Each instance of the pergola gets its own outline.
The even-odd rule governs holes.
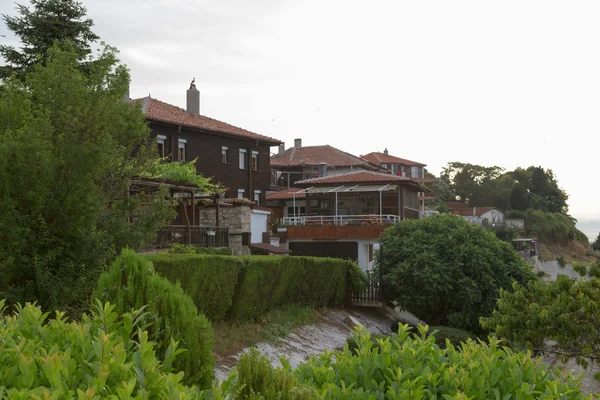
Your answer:
[[[334,187],[311,187],[301,190],[292,193],[293,197],[293,210],[294,214],[293,217],[296,218],[296,194],[300,193],[311,194],[335,194],[335,217],[338,217],[338,193],[361,192],[379,192],[379,202],[380,220],[383,216],[382,209],[383,198],[382,193],[385,191],[390,191],[397,190],[398,186],[394,184],[366,185],[357,184],[355,185],[345,185]]]

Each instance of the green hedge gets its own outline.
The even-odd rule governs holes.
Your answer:
[[[271,309],[293,304],[316,308],[321,307],[343,305],[349,287],[360,286],[364,281],[364,276],[355,264],[349,261],[328,258],[256,256],[248,257],[162,254],[149,257],[158,272],[173,282],[179,281],[184,289],[194,300],[199,309],[212,320],[231,319],[241,321],[255,321]]]
[[[179,347],[186,349],[174,362],[175,370],[185,372],[184,381],[188,384],[195,384],[202,388],[210,388],[214,374],[214,361],[212,357],[213,335],[211,326],[205,316],[199,313],[197,308],[190,296],[186,295],[180,286],[155,273],[152,263],[142,256],[135,254],[132,250],[125,249],[108,270],[102,274],[92,298],[104,302],[108,301],[115,305],[115,311],[119,314],[144,307],[143,322],[147,327],[150,340],[156,341],[156,350],[159,357],[165,356],[172,339],[178,342]]]
[[[164,253],[171,254],[195,254],[218,255],[232,255],[233,253],[232,248],[227,248],[201,247],[192,245],[178,244],[174,244],[173,246],[164,251]]]

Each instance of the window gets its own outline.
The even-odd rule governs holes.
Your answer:
[[[383,165],[382,163],[382,168],[387,169],[388,167],[388,165],[384,163]]]
[[[245,190],[243,189],[238,189],[238,193],[237,198],[241,199],[244,198]]]
[[[186,159],[186,146],[187,140],[185,139],[178,139],[178,161],[185,161]]]
[[[247,170],[247,153],[245,149],[239,149],[239,169],[245,170],[246,168]]]
[[[303,207],[296,206],[296,212],[295,216],[305,216],[306,214],[306,209],[307,208]],[[294,207],[287,207],[288,214],[288,217],[290,217],[294,216]]]
[[[258,171],[258,152],[256,151],[252,151],[252,159],[251,157],[252,163],[252,170]]]
[[[419,169],[419,167],[417,166],[412,166],[411,169],[411,178],[420,178]]]
[[[162,135],[157,135],[157,146],[159,157],[164,158],[165,156],[165,144],[166,136]]]
[[[259,190],[255,190],[254,193],[254,201],[258,207],[259,205],[260,207],[260,201],[261,191]]]
[[[226,163],[225,164],[229,163],[228,151],[228,147],[223,146],[222,149],[222,163]]]
[[[392,165],[391,167],[393,175],[398,175],[399,167],[398,165]]]
[[[369,262],[372,262],[374,259],[374,248],[373,244],[369,244],[367,245],[368,249],[368,256]]]

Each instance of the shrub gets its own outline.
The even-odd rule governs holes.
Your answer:
[[[102,274],[92,297],[103,301],[110,301],[115,304],[117,312],[121,313],[146,306],[143,321],[148,327],[148,334],[151,340],[156,341],[158,354],[167,357],[169,345],[173,337],[186,351],[173,363],[176,369],[185,372],[184,379],[186,383],[199,385],[202,389],[210,386],[213,378],[214,362],[211,354],[213,343],[212,329],[207,319],[199,313],[192,299],[184,293],[180,286],[172,283],[155,273],[151,262],[130,250],[125,249],[113,263],[109,270]]]
[[[180,281],[184,289],[192,298],[200,310],[213,320],[221,320],[226,318],[239,321],[255,321],[272,309],[289,305],[297,305],[315,308],[330,306],[339,306],[343,304],[349,289],[358,291],[366,278],[353,262],[336,259],[307,257],[278,257],[268,256],[234,257],[195,255],[157,255],[150,257],[158,272],[174,282]]]
[[[565,268],[567,263],[566,262],[565,258],[561,255],[557,257],[557,260],[559,267],[564,268]]]
[[[244,398],[278,398],[287,394],[287,388],[293,387],[295,396],[281,398],[308,399],[463,399],[540,398],[583,399],[578,382],[567,372],[562,379],[559,369],[554,373],[538,359],[532,359],[530,353],[514,352],[493,338],[487,343],[467,339],[459,348],[451,344],[443,349],[436,345],[435,337],[427,335],[428,327],[421,325],[417,334],[411,334],[404,325],[391,337],[377,340],[375,345],[371,336],[359,330],[353,335],[358,347],[353,351],[346,347],[343,351],[331,352],[327,351],[292,370],[284,358],[280,368],[273,368],[267,360],[254,351],[244,356],[239,365],[237,379],[230,385],[233,393],[243,391]]]
[[[212,321],[222,320],[227,317],[232,305],[239,276],[244,266],[243,260],[237,257],[191,255],[158,255],[150,257],[158,273],[173,282],[180,282],[185,292],[192,298],[198,309]]]
[[[232,248],[225,248],[203,247],[191,245],[179,244],[174,244],[173,246],[164,251],[164,253],[171,254],[195,254],[218,255],[223,255],[225,256],[234,254]]]
[[[466,331],[454,328],[442,326],[432,326],[430,329],[431,335],[435,336],[435,341],[437,345],[441,348],[446,348],[447,344],[446,340],[449,340],[452,345],[458,347],[463,343],[467,342],[469,338],[470,339],[475,339],[475,337],[470,333]]]
[[[421,319],[433,324],[465,329],[475,333],[481,330],[478,320],[480,316],[489,316],[493,311],[500,289],[510,289],[514,280],[523,283],[537,278],[521,257],[506,243],[497,238],[494,234],[453,215],[445,214],[417,220],[405,220],[385,231],[380,239],[384,250],[383,258],[377,257],[378,268],[383,268],[384,285],[403,307]]]
[[[139,329],[144,313],[138,310],[118,316],[111,305],[98,303],[90,316],[84,314],[80,322],[67,322],[64,313],[57,312],[54,319],[47,319],[48,315],[39,308],[28,303],[22,308],[18,305],[16,314],[0,318],[0,375],[2,379],[0,397],[14,399],[54,398],[58,399],[85,398],[201,398],[197,389],[185,387],[181,382],[183,373],[174,374],[171,367],[180,351],[173,340],[168,344],[163,362],[156,358],[154,343],[148,340],[148,333]],[[4,310],[4,299],[0,304]]]

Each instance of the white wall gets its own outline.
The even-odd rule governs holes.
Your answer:
[[[267,211],[259,210],[252,210],[251,217],[251,243],[262,243],[262,234],[268,231],[268,218],[271,213]]]
[[[489,224],[496,223],[502,223],[504,220],[504,215],[501,211],[497,210],[491,210],[481,215],[481,219],[483,222],[486,218],[487,219]]]

